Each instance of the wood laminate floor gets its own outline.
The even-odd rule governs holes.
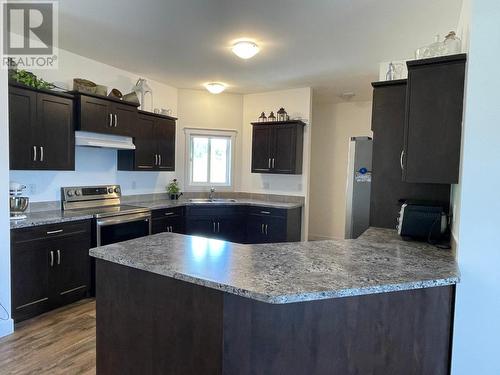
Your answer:
[[[53,375],[66,374],[70,375],[77,374],[95,374],[95,360],[96,356],[95,341],[95,300],[87,299],[20,323],[16,326],[15,333],[0,340],[0,374],[18,375],[23,374],[49,374]]]

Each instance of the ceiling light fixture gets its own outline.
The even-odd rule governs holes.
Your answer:
[[[227,86],[225,84],[218,82],[210,82],[212,83],[207,83],[204,85],[205,87],[210,93],[214,94],[218,94],[222,93],[225,90]]]
[[[233,45],[232,50],[233,53],[239,57],[243,59],[247,59],[251,58],[257,54],[260,50],[259,46],[255,43],[251,41],[246,40],[242,40],[242,41],[237,42]]]

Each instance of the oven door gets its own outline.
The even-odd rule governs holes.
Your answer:
[[[152,234],[151,233],[151,213],[136,213],[97,219],[96,224],[97,224],[96,233],[96,246],[102,246],[145,236]]]

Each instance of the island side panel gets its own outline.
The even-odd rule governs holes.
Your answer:
[[[395,375],[449,374],[450,342],[451,336],[455,286],[447,286],[423,289],[278,305],[268,304],[228,294],[224,295],[224,375],[274,374],[301,375],[305,374],[324,375],[346,375],[350,374]]]
[[[96,293],[97,374],[143,375],[154,374],[198,374],[217,375],[222,373],[222,310],[223,296],[222,292],[98,259],[96,263],[97,288]]]

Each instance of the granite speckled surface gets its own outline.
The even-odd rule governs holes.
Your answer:
[[[357,240],[322,241],[253,245],[243,245],[197,237],[166,233],[92,249],[89,254],[97,258],[166,276],[264,302],[280,304],[424,288],[456,284],[459,280],[458,267],[452,254],[426,244],[401,241],[395,230],[371,228]]]
[[[48,211],[43,211],[26,213],[27,218],[22,220],[10,220],[10,229],[14,229],[21,228],[37,226],[49,224],[54,224],[73,221],[76,221],[90,219],[94,216],[87,210],[82,212],[74,211],[50,210]]]
[[[141,201],[129,200],[125,200],[125,203],[140,207],[148,208],[152,210],[176,207],[190,205],[239,205],[267,207],[290,209],[303,206],[301,203],[293,203],[264,201],[244,198],[242,199],[237,199],[237,202],[197,203],[193,203],[188,200],[183,199],[179,200],[159,199],[154,199]],[[10,229],[29,227],[49,224],[53,224],[81,220],[93,218],[92,209],[66,211],[51,209],[53,210],[44,210],[26,213],[27,218],[22,220],[10,220]]]

